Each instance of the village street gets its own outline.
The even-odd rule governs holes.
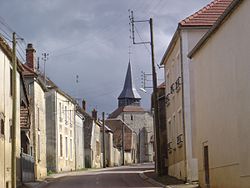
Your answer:
[[[48,184],[44,186],[41,187],[46,188],[66,188],[70,187],[75,188],[105,187],[156,187],[156,186],[142,179],[139,174],[146,170],[151,170],[153,169],[153,165],[149,164],[146,164],[142,165],[130,166],[110,168],[87,172],[82,172],[80,171],[71,175],[69,173],[69,176],[59,177],[52,180],[50,180]],[[57,176],[56,174],[55,177]]]

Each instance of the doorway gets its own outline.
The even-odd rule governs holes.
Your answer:
[[[204,145],[204,163],[205,177],[205,183],[207,186],[208,188],[210,183],[209,178],[209,152],[207,144],[205,147]]]

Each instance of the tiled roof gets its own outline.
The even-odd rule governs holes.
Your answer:
[[[26,76],[34,76],[36,73],[29,67],[27,66],[29,65],[23,64],[22,63],[23,70],[24,68],[23,75]]]
[[[23,128],[28,128],[30,127],[29,116],[29,112],[27,107],[25,107],[21,106],[20,109],[20,127]]]
[[[122,106],[118,108],[109,115],[109,118],[115,118],[121,114],[123,112],[145,112],[145,111],[142,107],[134,105],[130,105],[126,106]]]
[[[182,26],[190,27],[193,26],[212,26],[216,21],[224,12],[228,6],[232,3],[233,0],[214,0],[209,4],[198,11],[180,22],[179,24]]]

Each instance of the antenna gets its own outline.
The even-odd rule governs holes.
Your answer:
[[[42,59],[44,63],[44,81],[46,87],[46,63],[48,60],[49,53],[42,53]]]

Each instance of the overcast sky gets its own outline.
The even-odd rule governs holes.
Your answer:
[[[0,32],[6,36],[8,33],[11,37],[11,30],[14,30],[20,36],[24,38],[25,42],[19,42],[19,52],[24,58],[25,43],[32,43],[36,49],[38,58],[44,52],[49,53],[49,58],[46,65],[47,76],[53,80],[59,87],[72,96],[76,98],[84,98],[87,102],[88,111],[95,107],[100,112],[104,111],[110,114],[117,106],[117,98],[123,87],[127,67],[129,59],[128,50],[131,43],[129,37],[129,18],[128,9],[133,10],[135,19],[137,20],[153,18],[154,26],[155,52],[155,61],[159,64],[164,53],[177,26],[178,22],[196,11],[210,2],[210,0],[88,0],[1,0],[0,5]],[[138,45],[132,45],[131,50],[131,60],[133,72],[134,82],[142,98],[142,106],[146,109],[150,109],[150,97],[151,89],[147,89],[147,93],[140,92],[141,82],[141,71],[147,73],[151,73],[151,62],[149,50],[150,46]],[[140,36],[144,41],[149,39],[149,24],[136,25],[139,35],[135,33],[136,40],[141,41]],[[158,69],[158,83],[163,82],[163,69]],[[79,84],[76,83],[76,75],[79,75]],[[152,85],[148,81],[147,85]]]

